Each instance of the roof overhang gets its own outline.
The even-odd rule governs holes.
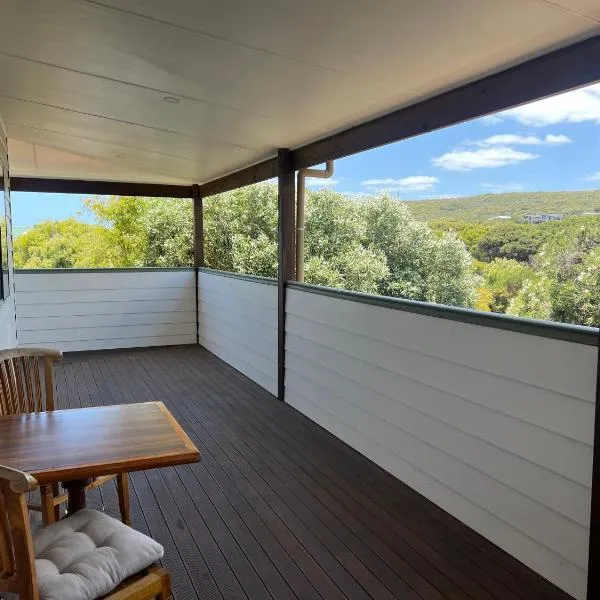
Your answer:
[[[277,148],[291,148],[294,168],[317,164],[572,88],[600,79],[599,57],[600,5],[588,0],[433,0],[413,1],[327,0],[265,0],[249,3],[242,0],[178,0],[166,4],[160,0],[8,0],[3,7],[3,35],[0,39],[0,110],[9,131],[12,174],[16,176],[184,185],[200,182],[204,195],[275,176]]]

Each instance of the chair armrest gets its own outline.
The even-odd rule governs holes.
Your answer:
[[[10,359],[29,356],[32,357],[46,357],[56,361],[62,360],[63,356],[62,352],[60,350],[45,348],[32,348],[20,347],[2,351],[0,351],[0,361]]]
[[[0,480],[4,480],[8,482],[10,489],[17,494],[22,494],[33,490],[37,488],[38,484],[36,479],[27,473],[8,467],[0,465]]]

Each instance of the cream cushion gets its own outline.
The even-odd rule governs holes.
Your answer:
[[[105,514],[92,509],[84,509],[67,518],[39,530],[34,536],[35,564],[39,590],[41,600],[93,600],[110,592],[128,577],[151,565],[163,556],[163,547],[152,539]]]

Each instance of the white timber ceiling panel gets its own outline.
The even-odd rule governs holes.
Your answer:
[[[12,159],[12,173],[52,176],[121,179],[201,183],[274,155],[278,146],[293,148],[599,32],[597,0],[420,0],[305,0],[301,2],[289,0],[170,0],[3,0],[0,42],[0,109],[11,139],[61,153],[62,159],[33,163],[18,153]],[[67,153],[92,160],[63,160]],[[107,175],[106,165],[115,165],[115,176]]]

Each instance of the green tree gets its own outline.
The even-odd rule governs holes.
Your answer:
[[[540,250],[533,260],[536,275],[526,283],[510,304],[507,311],[510,314],[592,326],[600,326],[600,224],[586,220],[575,220],[562,230],[562,234],[553,236]]]
[[[483,287],[489,291],[487,306],[484,310],[488,310],[500,313],[505,313],[510,303],[516,296],[527,281],[533,277],[534,272],[530,267],[512,259],[500,258],[488,263],[480,263],[480,267],[483,278]]]
[[[109,245],[107,259],[112,265],[124,267],[142,267],[147,266],[166,267],[193,266],[193,245],[192,241],[193,221],[192,202],[184,199],[121,197],[86,199],[85,205],[89,212],[106,228]]]
[[[204,252],[206,265],[216,269],[272,277],[277,277],[278,250],[277,245],[277,187],[269,184],[257,184],[208,198],[204,203]]]
[[[108,232],[104,227],[80,222],[72,218],[61,221],[44,221],[14,239],[14,256],[16,268],[68,268],[118,266],[110,263],[108,258],[111,252]]]
[[[365,229],[364,240],[385,255],[390,275],[379,285],[379,294],[457,306],[472,306],[475,301],[476,278],[473,272],[472,258],[464,244],[452,231],[438,235],[426,224],[415,220],[405,204],[397,202],[386,196],[372,198],[359,205],[365,219]]]

